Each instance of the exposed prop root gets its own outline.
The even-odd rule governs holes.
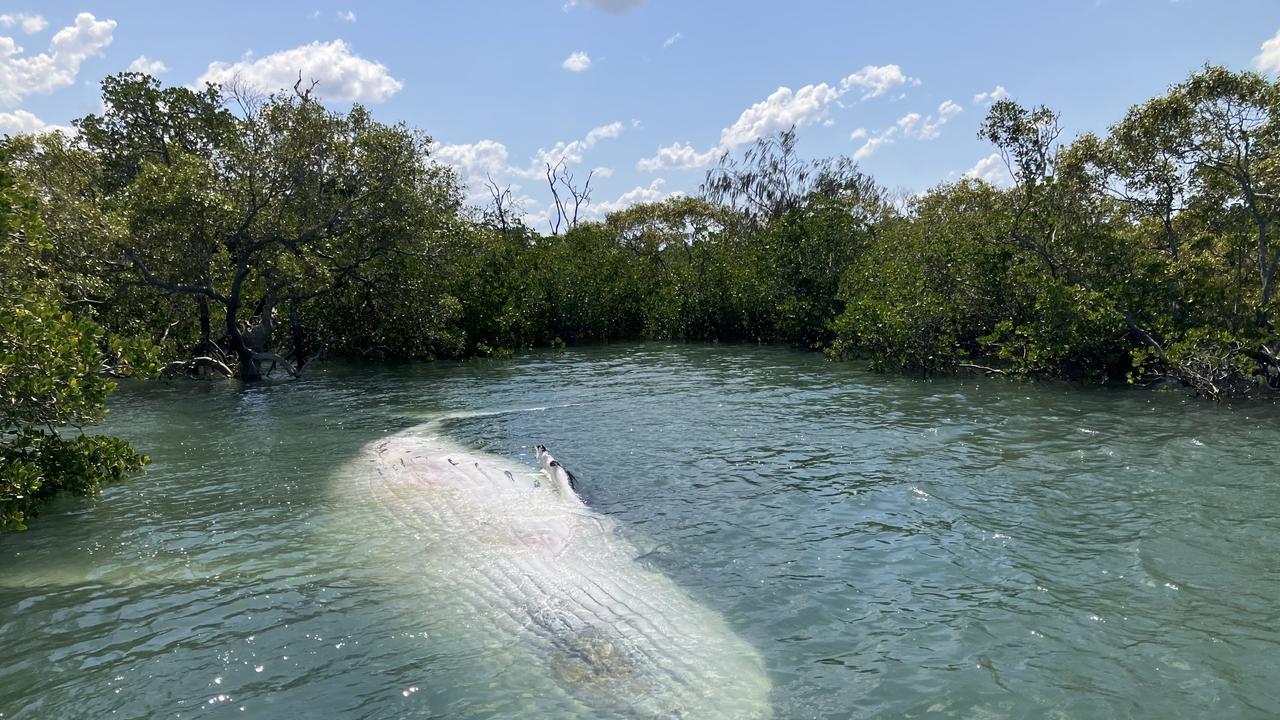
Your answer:
[[[215,376],[229,378],[235,375],[234,371],[223,362],[215,358],[207,356],[198,356],[188,360],[171,362],[161,371],[161,377],[167,379],[179,377],[186,377],[194,379],[205,379]]]
[[[278,364],[283,367],[290,377],[296,378],[300,376],[300,371],[294,365],[284,358],[275,353],[263,351],[254,353],[254,361],[258,363],[260,367],[264,363],[269,361],[271,364],[263,374],[264,377],[269,377],[275,370]]]
[[[1000,369],[971,363],[959,363],[957,367],[964,369],[975,370],[983,372],[988,376],[995,375],[1004,375],[1005,371]]]

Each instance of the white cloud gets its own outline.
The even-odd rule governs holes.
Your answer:
[[[585,153],[601,141],[618,137],[624,130],[623,123],[617,121],[591,129],[582,139],[558,142],[551,147],[538,149],[524,167],[511,164],[508,148],[502,143],[486,139],[474,143],[449,145],[435,144],[432,149],[436,159],[457,168],[464,183],[477,187],[484,183],[489,177],[501,181],[512,177],[539,180],[543,178],[548,164],[554,166],[562,161],[569,165],[576,165],[583,161]],[[606,177],[613,172],[607,168],[596,168],[597,175]]]
[[[946,100],[937,108],[937,114],[927,117],[918,128],[913,128],[913,132],[906,132],[905,128],[903,132],[910,137],[914,137],[921,140],[931,140],[939,137],[941,126],[945,124],[953,117],[963,111],[962,107],[951,100]]]
[[[1260,53],[1253,58],[1253,63],[1256,68],[1265,72],[1280,72],[1280,31],[1278,31],[1275,36],[1265,41],[1260,48]]]
[[[170,70],[165,63],[159,60],[154,60],[148,59],[145,55],[141,55],[132,61],[128,67],[128,71],[143,73],[148,75],[155,76],[162,74]]]
[[[11,113],[0,113],[0,132],[11,135],[37,132],[45,127],[45,123],[32,113],[24,110],[17,110]]]
[[[29,34],[37,33],[45,29],[48,24],[47,20],[42,16],[34,14],[24,13],[17,13],[15,14],[0,14],[0,26],[7,29],[17,25],[21,27],[24,33]]]
[[[656,202],[683,194],[679,192],[664,192],[666,181],[662,178],[656,178],[647,186],[637,186],[630,190],[622,193],[616,200],[593,203],[587,206],[587,217],[593,219],[603,218],[609,214],[626,208],[639,203]]]
[[[403,82],[391,76],[386,66],[352,53],[349,45],[344,40],[336,40],[326,43],[316,42],[272,54],[256,60],[248,58],[236,63],[213,62],[198,80],[198,85],[206,82],[223,83],[236,78],[256,88],[271,91],[292,87],[298,80],[300,72],[304,82],[318,81],[317,94],[338,100],[372,102],[383,101],[403,89]]]
[[[670,48],[682,40],[684,37],[682,32],[677,32],[664,41],[663,46],[664,49]]]
[[[520,219],[526,227],[535,229],[548,227],[553,207],[552,205],[535,212],[526,212]],[[522,199],[527,201],[527,198]]]
[[[586,140],[590,145],[594,145],[599,139],[611,139],[619,137],[623,131],[623,124],[619,121],[615,121],[606,125],[597,127],[587,133]]]
[[[508,148],[502,143],[488,139],[468,144],[445,145],[435,144],[432,148],[433,158],[456,168],[462,181],[469,187],[468,202],[485,205],[491,200],[484,185],[490,179],[511,190],[516,208],[535,208],[523,213],[522,220],[530,228],[544,228],[552,214],[552,206],[536,209],[541,201],[522,191],[521,181],[531,181],[533,186],[546,189],[545,173],[547,164],[554,166],[562,161],[571,166],[580,165],[588,151],[601,141],[617,138],[625,130],[622,122],[616,121],[590,129],[582,139],[558,142],[549,148],[540,148],[530,158],[528,163],[522,166],[511,163]],[[613,175],[612,167],[594,167],[594,180],[607,178]],[[578,185],[586,181],[587,171],[576,172]],[[601,211],[593,213],[587,211],[585,217],[602,216]],[[602,203],[596,207],[613,208],[613,203]]]
[[[341,20],[347,22],[354,23],[358,20],[355,12],[349,10],[347,11],[337,11],[337,17]]]
[[[521,174],[527,177],[540,177],[544,174],[546,165],[554,166],[561,162],[572,165],[582,162],[584,153],[596,145],[600,140],[617,138],[623,132],[624,126],[619,120],[608,124],[591,129],[583,139],[566,142],[558,142],[549,149],[539,149],[533,156],[530,167],[525,170],[512,170],[517,174]]]
[[[993,103],[1009,96],[1008,91],[1001,85],[997,85],[993,90],[976,94],[973,97],[974,104],[984,104]]]
[[[860,99],[864,100],[881,96],[892,88],[907,84],[919,85],[922,81],[905,75],[899,66],[895,64],[880,66],[869,65],[843,79],[840,84],[841,93],[847,92],[856,87],[865,91]]]
[[[614,14],[624,14],[632,11],[643,5],[646,0],[567,0],[563,6],[564,11],[568,11],[580,5],[584,5],[595,9]]]
[[[906,84],[919,84],[919,80],[906,76],[898,65],[868,66],[840,81],[839,88],[824,83],[805,85],[795,92],[783,85],[765,99],[745,109],[731,126],[722,129],[719,144],[701,153],[685,142],[660,147],[654,156],[640,160],[637,167],[650,172],[666,169],[694,169],[705,166],[724,152],[794,126],[798,127],[821,122],[825,127],[834,124],[829,114],[832,105],[840,105],[840,98],[854,88],[864,88],[863,99],[879,96],[894,87]],[[850,138],[855,140],[867,137],[868,133],[865,129],[854,130]],[[948,114],[929,128],[931,133],[949,118]],[[869,145],[868,153],[886,140]]]
[[[457,168],[465,182],[481,182],[488,176],[498,176],[504,173],[509,166],[509,155],[506,146],[499,142],[485,139],[475,143],[450,145],[437,145],[432,149],[436,159]]]
[[[859,161],[871,156],[882,146],[895,143],[898,137],[920,140],[931,140],[940,136],[941,126],[946,124],[953,117],[963,111],[962,107],[950,100],[945,100],[939,106],[935,114],[924,116],[915,112],[910,112],[902,116],[891,126],[875,134],[869,134],[865,129],[860,128],[850,135],[850,140],[866,139],[853,155],[853,160]]]
[[[678,142],[659,148],[654,156],[641,159],[637,164],[638,169],[651,172],[667,169],[691,170],[706,166],[728,150],[794,126],[801,127],[823,119],[840,94],[829,85],[823,83],[816,85],[807,85],[794,92],[789,87],[780,87],[763,101],[754,104],[742,112],[735,122],[722,130],[719,144],[703,152],[698,152],[691,144]]]
[[[638,160],[637,169],[648,172],[653,172],[666,169],[689,170],[702,168],[710,164],[723,152],[721,148],[717,147],[702,153],[697,152],[693,146],[687,143],[678,142],[671,145],[658,148],[656,155]]]
[[[0,112],[0,134],[11,135],[60,131],[70,135],[74,134],[74,129],[64,126],[47,124],[35,115],[27,111],[18,109],[13,112]]]
[[[899,127],[895,125],[882,132],[868,138],[855,152],[852,157],[856,161],[860,161],[871,155],[883,145],[892,144]]]
[[[1004,161],[999,153],[993,153],[981,159],[970,169],[964,173],[964,177],[981,179],[998,187],[1006,187],[1012,183],[1012,178]]]
[[[563,68],[572,72],[582,72],[591,67],[591,60],[587,53],[582,51],[577,51],[569,55],[562,63]]]
[[[803,126],[822,118],[830,106],[840,95],[835,89],[824,83],[816,85],[807,85],[794,92],[790,88],[780,87],[766,99],[753,105],[742,112],[737,121],[721,131],[721,146],[730,148],[745,144],[778,131],[787,129],[793,125]]]
[[[112,36],[117,23],[113,20],[100,21],[88,12],[77,15],[74,25],[62,28],[54,35],[47,52],[27,57],[18,57],[22,50],[11,37],[0,37],[0,103],[15,103],[25,96],[38,93],[47,93],[73,83],[83,62],[98,53],[112,42]]]
[[[919,113],[911,112],[903,116],[896,121],[895,125],[895,129],[910,137],[916,134],[923,118]]]

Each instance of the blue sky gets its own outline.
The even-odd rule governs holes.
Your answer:
[[[1159,93],[1205,62],[1280,71],[1280,42],[1262,50],[1280,32],[1280,1],[1092,0],[1053,2],[730,2],[718,0],[522,0],[518,2],[315,3],[73,2],[45,0],[28,4],[0,3],[0,133],[58,125],[99,108],[97,83],[103,76],[126,69],[143,57],[165,83],[185,84],[233,75],[268,87],[302,71],[320,81],[318,92],[336,107],[361,100],[383,121],[402,121],[431,133],[439,155],[473,181],[487,173],[514,187],[533,223],[541,222],[547,200],[539,168],[545,160],[567,157],[581,175],[599,167],[593,196],[595,213],[676,192],[695,192],[710,157],[789,124],[800,124],[800,150],[807,156],[855,155],[863,168],[891,189],[914,192],[968,172],[995,171],[991,148],[975,137],[986,106],[997,87],[1023,103],[1048,105],[1061,112],[1066,133],[1106,129],[1131,105]]]

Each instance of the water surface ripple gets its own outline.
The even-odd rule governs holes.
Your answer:
[[[1280,413],[1272,406],[1214,407],[1172,394],[965,379],[924,381],[869,374],[810,354],[774,348],[639,344],[533,354],[510,360],[394,367],[329,365],[301,382],[240,389],[227,384],[126,384],[115,397],[109,426],[155,458],[148,473],[90,500],[60,500],[26,533],[0,536],[0,718],[320,717],[341,718],[500,718],[518,702],[483,648],[438,640],[432,601],[345,543],[342,470],[364,443],[447,412],[542,409],[458,418],[448,425],[458,442],[531,464],[530,445],[544,442],[576,473],[593,508],[613,516],[653,566],[718,613],[765,657],[777,718],[1071,718],[1274,717],[1280,713]],[[423,541],[387,527],[384,541],[411,555]]]

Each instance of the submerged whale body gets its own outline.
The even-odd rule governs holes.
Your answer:
[[[576,493],[577,479],[541,446],[535,451],[542,473],[492,455],[468,450],[422,427],[376,441],[364,449],[358,479],[365,496],[393,530],[409,533],[421,549],[412,570],[426,585],[424,602],[429,611],[458,618],[451,628],[462,638],[457,645],[476,649],[477,664],[500,666],[480,689],[490,710],[477,709],[461,696],[450,707],[451,715],[497,717],[519,706],[531,717],[541,714],[598,718],[769,718],[769,684],[759,655],[714,612],[697,603],[670,580],[635,561],[640,552],[620,535],[611,519],[588,508]],[[510,693],[505,709],[499,695]]]

